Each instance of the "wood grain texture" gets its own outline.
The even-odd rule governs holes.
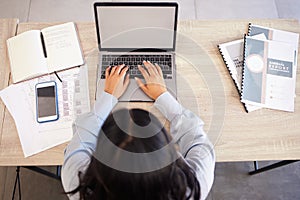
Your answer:
[[[242,38],[243,34],[247,32],[247,25],[249,21],[241,20],[235,20],[233,21],[216,21],[212,22],[206,21],[202,21],[184,22],[187,33],[205,49],[213,61],[215,66],[220,74],[220,77],[223,83],[226,100],[226,110],[224,118],[224,123],[218,139],[214,141],[217,158],[217,161],[238,161],[261,160],[274,160],[299,159],[300,155],[300,139],[299,134],[300,126],[299,122],[300,118],[300,102],[299,98],[295,98],[295,113],[290,113],[268,109],[262,109],[248,114],[244,111],[237,92],[232,81],[220,54],[217,48],[218,44]],[[300,33],[300,28],[297,20],[251,20],[252,23],[269,27]],[[300,90],[300,83],[298,78],[296,88],[296,96],[299,96]],[[299,78],[299,67],[296,74]],[[298,64],[300,60],[298,54]]]
[[[217,47],[218,44],[241,38],[246,33],[249,21],[256,24],[300,33],[300,26],[298,21],[277,19],[267,20],[258,20],[190,21],[180,21],[178,27],[178,37],[176,57],[177,71],[178,99],[183,105],[199,115],[205,123],[205,130],[215,146],[217,161],[283,160],[288,159],[300,159],[300,102],[299,98],[295,98],[295,113],[290,113],[268,109],[263,109],[247,114],[240,102],[238,93],[222,59]],[[6,110],[2,133],[2,139],[0,147],[0,165],[60,165],[63,161],[63,150],[67,144],[61,145],[25,159],[20,144],[14,123],[10,114]],[[91,104],[93,101],[95,92],[97,60],[98,60],[96,35],[94,23],[76,23],[78,28],[79,36],[89,72],[89,85]],[[136,107],[143,108],[155,113],[162,120],[164,119],[157,110],[152,107],[152,103],[121,103],[116,107]],[[18,33],[33,29],[39,29],[55,24],[51,23],[20,23]],[[300,96],[300,81],[298,78],[296,88],[296,95]],[[300,73],[299,68],[296,75]],[[168,125],[167,121],[162,122]]]
[[[7,53],[6,43],[7,39],[15,35],[16,33],[18,21],[17,19],[0,19],[0,90],[8,86],[9,82],[10,69],[9,66],[9,59]],[[2,131],[4,115],[5,107],[2,101],[0,101],[0,139],[2,136]],[[0,140],[0,145],[1,143],[1,138]]]

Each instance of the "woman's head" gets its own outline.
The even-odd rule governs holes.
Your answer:
[[[105,121],[99,134],[97,147],[85,174],[80,174],[80,186],[73,192],[79,192],[82,199],[92,199],[115,200],[124,199],[147,199],[151,200],[170,199],[188,199],[188,195],[196,199],[200,199],[200,186],[193,172],[181,157],[178,158],[175,147],[169,135],[156,117],[150,113],[146,111],[138,109],[123,109],[112,113]]]

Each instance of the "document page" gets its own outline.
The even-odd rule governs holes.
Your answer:
[[[234,41],[221,44],[219,46],[220,51],[228,69],[231,76],[240,94],[241,94],[242,90],[242,77],[243,73],[244,53],[244,39],[239,39],[241,40],[236,40]],[[245,103],[245,107],[248,113],[259,109],[262,107],[253,105],[250,103]],[[262,35],[258,35],[252,37],[261,38]]]
[[[42,75],[48,73],[46,58],[44,57],[43,48],[41,41],[41,32],[38,30],[31,30],[33,31],[28,31],[11,38],[7,40],[8,53],[9,57],[12,75],[13,81],[14,83],[37,76]]]
[[[295,60],[296,51],[294,46],[288,43],[268,40],[259,40],[246,36],[245,61],[243,85],[242,102],[274,109],[292,112],[294,111],[294,103],[296,79],[296,68],[294,64]]]
[[[24,156],[27,157],[68,141],[71,139],[73,135],[72,124],[78,114],[84,113],[90,111],[88,83],[87,66],[84,66],[63,71],[57,74],[62,81],[61,83],[54,74],[44,76],[21,83],[11,85],[0,92],[0,96],[14,119],[23,150]],[[38,123],[36,119],[36,104],[35,85],[40,82],[44,82],[47,81],[56,81],[57,85],[59,112],[59,119],[56,121],[44,123]]]
[[[46,28],[41,31],[44,37],[45,44],[47,53],[47,61],[49,69],[49,73],[56,71],[62,70],[68,68],[82,65],[84,62],[77,32],[75,25],[72,21],[68,23],[62,24]]]

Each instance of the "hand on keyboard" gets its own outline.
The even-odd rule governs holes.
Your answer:
[[[122,96],[122,95],[126,90],[129,84],[129,75],[126,76],[126,72],[128,71],[128,67],[123,64],[124,65],[120,65],[113,67],[108,67],[105,71],[105,75],[106,79],[105,82],[105,86],[104,91],[116,97],[117,99]]]
[[[153,63],[157,63],[160,67],[163,73],[164,80],[165,79],[170,79],[173,77],[172,66],[172,59],[171,55],[166,54],[166,55],[151,54],[145,55],[132,54],[130,55],[103,55],[101,59],[101,63],[102,67],[99,76],[101,79],[105,79],[105,69],[109,66],[115,66],[119,65],[124,64],[130,68],[127,72],[129,74],[129,78],[132,79],[136,77],[143,79],[143,77],[141,73],[138,69],[138,65],[143,65],[143,61],[145,60],[150,61]]]
[[[159,65],[155,64],[154,66],[151,62],[147,61],[143,61],[143,63],[145,66],[145,68],[139,65],[138,68],[143,76],[146,82],[146,84],[143,83],[139,78],[135,77],[135,79],[140,88],[144,91],[146,95],[155,100],[163,93],[167,91],[164,80],[162,71]]]

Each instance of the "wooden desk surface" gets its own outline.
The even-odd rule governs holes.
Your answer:
[[[9,73],[10,69],[9,68],[9,61],[7,55],[6,44],[6,40],[16,34],[18,20],[16,19],[0,19],[0,77],[1,75],[0,82],[0,90],[8,86],[9,82]],[[0,120],[1,118],[0,125],[0,130],[2,130],[2,126],[4,115],[4,113],[5,107],[2,101],[0,101]],[[2,133],[3,132],[0,132],[0,137]],[[0,139],[0,143],[1,145],[1,141]]]
[[[300,122],[300,101],[299,97],[295,99],[295,113],[289,113],[267,109],[263,109],[249,113],[245,112],[239,100],[239,96],[219,53],[217,45],[224,42],[242,38],[247,31],[248,22],[261,25],[300,33],[300,26],[297,20],[276,20],[237,20],[215,21],[185,21],[179,22],[178,33],[178,55],[176,59],[178,79],[178,100],[186,107],[199,114],[205,123],[205,129],[215,146],[217,161],[238,161],[273,160],[300,159]],[[21,147],[13,119],[6,109],[3,116],[0,111],[1,122],[3,121],[2,135],[0,146],[0,165],[61,165],[63,160],[63,151],[66,143],[25,159]],[[90,99],[93,99],[95,87],[95,68],[92,64],[95,60],[94,54],[97,47],[96,34],[94,23],[77,23],[79,35],[86,60],[89,64]],[[18,33],[33,29],[41,29],[54,23],[21,23],[18,28]],[[139,104],[130,104],[129,107],[140,107],[151,110],[151,104],[141,103]],[[0,66],[1,76],[9,77],[9,69],[2,72],[4,66]],[[300,81],[298,77],[296,88],[296,96],[300,95]],[[193,47],[198,48],[197,52],[193,51]],[[128,106],[128,104],[121,104],[118,106]],[[188,54],[181,53],[186,50]],[[298,67],[297,76],[300,72]],[[298,56],[298,64],[300,61]]]
[[[0,19],[0,90],[8,86],[9,82],[10,72],[9,63],[6,46],[6,40],[16,34],[18,21],[17,19]],[[0,146],[2,146],[2,137],[3,123],[6,109],[2,101],[0,101]]]

